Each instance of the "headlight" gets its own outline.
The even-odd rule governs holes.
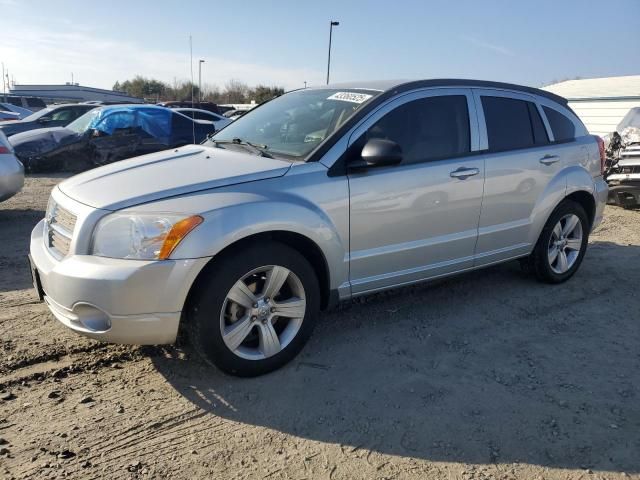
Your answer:
[[[117,213],[109,214],[100,221],[93,232],[92,255],[115,258],[147,260],[167,259],[180,242],[186,235],[204,220],[199,216],[186,216],[182,214],[157,214],[131,213]]]

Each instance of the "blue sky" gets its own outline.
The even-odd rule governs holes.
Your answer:
[[[334,31],[332,58],[332,81],[399,78],[457,77],[499,80],[538,86],[561,78],[640,74],[640,0],[581,1],[573,0],[499,1],[425,1],[411,0],[380,1],[318,0],[312,1],[143,1],[0,0],[0,57],[17,83],[64,83],[74,77],[80,84],[110,88],[114,82],[139,74],[167,81],[189,78],[189,33],[193,36],[196,82],[198,58],[203,58],[203,84],[223,85],[232,78],[254,85],[258,83],[297,88],[306,80],[310,85],[325,83],[329,19],[342,23]]]

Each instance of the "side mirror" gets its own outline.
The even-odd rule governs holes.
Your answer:
[[[349,168],[354,169],[358,169],[388,166],[399,164],[403,158],[401,147],[395,142],[385,139],[378,139],[374,138],[367,141],[361,152],[361,158],[353,161],[349,163]]]
[[[39,124],[40,123],[45,124],[50,122],[53,119],[50,117],[42,117],[37,120]]]

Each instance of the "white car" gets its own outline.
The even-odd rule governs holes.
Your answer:
[[[180,108],[173,108],[173,110],[177,111],[193,119],[198,120],[204,120],[212,122],[215,126],[216,130],[219,130],[225,127],[233,121],[221,115],[205,110],[201,109],[189,108]]]
[[[6,136],[0,130],[0,201],[6,200],[20,191],[24,183],[24,168],[22,163],[15,156],[13,149]]]

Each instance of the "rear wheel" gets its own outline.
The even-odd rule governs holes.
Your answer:
[[[209,362],[226,372],[240,376],[253,376],[263,374],[278,368],[292,359],[302,348],[311,334],[317,318],[320,303],[318,282],[313,268],[299,252],[285,245],[274,242],[255,246],[220,259],[207,270],[205,278],[199,284],[189,310],[189,332],[191,340],[197,351]]]
[[[539,280],[549,283],[558,283],[568,280],[578,269],[584,257],[587,248],[589,229],[589,222],[586,214],[582,206],[572,200],[565,200],[556,208],[548,220],[529,259],[529,265]]]

